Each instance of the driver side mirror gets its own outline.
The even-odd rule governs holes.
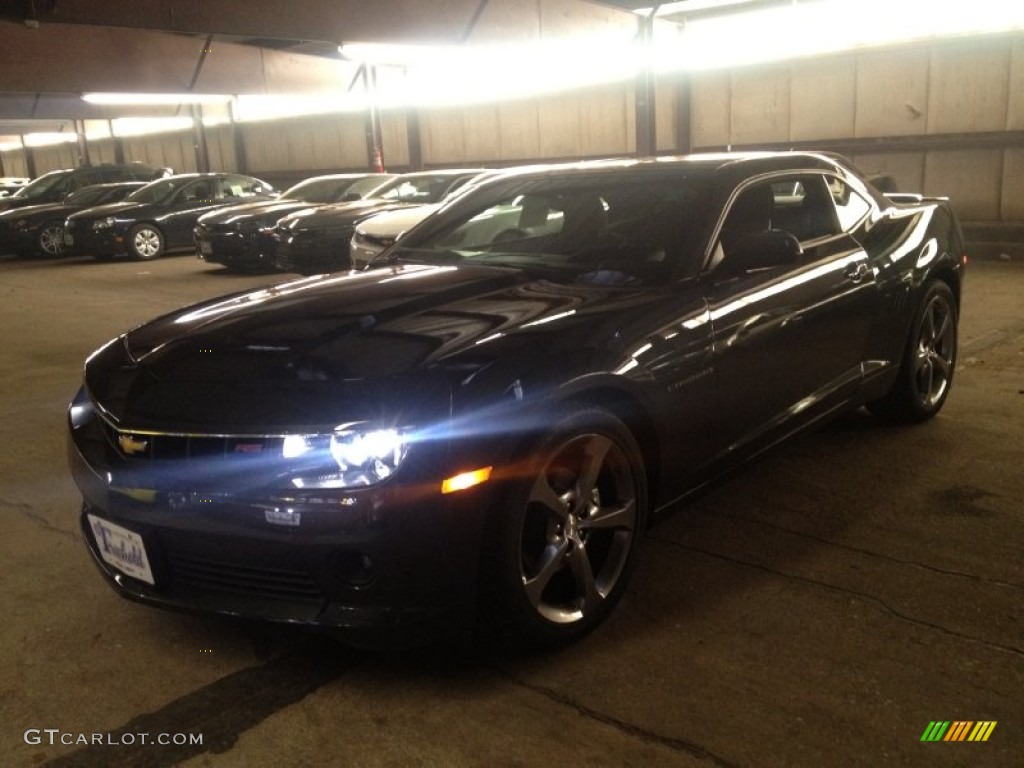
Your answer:
[[[791,233],[781,230],[768,230],[743,237],[726,252],[719,271],[728,275],[734,275],[756,270],[795,263],[803,255],[803,249],[798,239]]]

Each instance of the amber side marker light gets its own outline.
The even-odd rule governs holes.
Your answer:
[[[441,489],[442,495],[467,489],[485,482],[490,478],[493,468],[489,466],[455,475],[446,479],[442,482]]]

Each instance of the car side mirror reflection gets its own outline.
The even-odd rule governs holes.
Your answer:
[[[744,237],[727,251],[719,271],[728,275],[734,275],[760,269],[795,263],[803,253],[803,249],[798,239],[791,233],[781,230],[767,230]]]

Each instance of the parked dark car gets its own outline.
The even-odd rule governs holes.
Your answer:
[[[482,173],[484,169],[448,169],[404,174],[395,178],[375,191],[372,198],[360,201],[319,206],[298,211],[281,218],[270,234],[273,240],[273,263],[280,270],[308,275],[352,268],[349,248],[355,225],[366,218],[380,212],[402,207],[438,202],[458,189],[469,180]]]
[[[0,213],[0,253],[16,253],[25,257],[39,253],[48,256],[57,256],[64,252],[64,222],[69,215],[102,204],[119,201],[139,188],[145,186],[146,182],[119,182],[85,187],[69,195],[62,202],[23,207]]]
[[[356,642],[373,642],[369,629],[423,631],[463,626],[479,611],[507,636],[544,647],[572,641],[601,623],[623,594],[647,521],[721,473],[795,433],[862,404],[892,420],[917,423],[937,415],[950,391],[956,362],[958,313],[965,259],[959,226],[944,199],[891,203],[836,157],[812,153],[759,153],[590,163],[511,172],[472,186],[415,227],[365,271],[310,278],[180,309],[114,339],[91,356],[69,413],[71,470],[84,496],[81,529],[100,571],[120,594],[149,604],[344,628]]]
[[[191,247],[193,229],[199,217],[212,209],[247,201],[272,199],[275,195],[274,189],[264,181],[248,176],[230,173],[199,173],[178,175],[154,182],[138,190],[121,202],[97,207],[69,216],[65,225],[65,246],[67,250],[102,258],[126,255],[139,260],[156,259],[168,250]]]
[[[216,210],[200,217],[193,232],[198,257],[203,260],[242,270],[261,270],[270,267],[274,242],[269,233],[278,220],[290,213],[315,205],[359,200],[368,196],[395,176],[391,174],[370,174],[339,174],[320,176],[305,180],[287,190],[276,200],[245,203]]]
[[[26,206],[60,202],[68,195],[84,187],[98,184],[128,181],[141,181],[148,182],[171,175],[171,170],[134,162],[130,163],[107,164],[52,171],[37,178],[22,187],[12,195],[0,198],[0,212]]]

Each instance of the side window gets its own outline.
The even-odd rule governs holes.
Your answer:
[[[181,199],[187,202],[208,202],[215,199],[220,199],[219,187],[215,179],[200,179],[190,184],[184,188],[181,194]]]
[[[845,231],[850,231],[866,216],[870,209],[870,204],[862,197],[841,180],[833,178],[829,180],[828,187],[834,203],[840,226]]]
[[[267,194],[269,191],[262,183],[255,179],[242,176],[230,176],[223,179],[220,183],[219,188],[223,197],[250,197]]]
[[[838,234],[840,230],[831,196],[827,188],[824,177],[817,175],[801,176],[791,182],[773,184],[774,213],[772,223],[772,228],[790,232],[801,242]]]

